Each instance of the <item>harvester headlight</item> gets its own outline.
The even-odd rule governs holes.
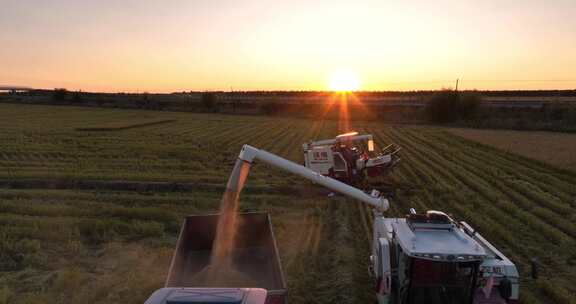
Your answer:
[[[372,152],[373,150],[374,152],[374,142],[373,140],[369,140],[368,143],[368,151]]]

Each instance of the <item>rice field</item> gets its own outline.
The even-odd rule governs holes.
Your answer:
[[[204,214],[217,212],[222,189],[242,144],[247,143],[298,162],[302,162],[301,143],[308,140],[332,137],[338,133],[338,122],[256,116],[236,116],[127,110],[0,104],[0,265],[0,303],[142,303],[151,292],[163,284],[182,218],[187,214]],[[394,173],[391,181],[397,188],[389,216],[403,216],[409,208],[442,210],[470,223],[517,264],[523,276],[521,288],[522,303],[574,303],[576,272],[576,173],[467,140],[438,128],[428,127],[390,126],[379,122],[352,122],[353,129],[374,134],[380,147],[392,142],[402,147],[402,163]],[[364,303],[373,301],[372,284],[367,272],[371,221],[369,209],[343,197],[329,198],[318,188],[301,179],[258,163],[250,174],[240,205],[241,211],[267,211],[271,214],[289,290],[289,303]],[[185,183],[190,187],[156,191],[146,183]],[[535,281],[529,278],[530,262],[534,257],[540,266],[540,278]],[[135,189],[109,186],[130,181],[137,185]]]
[[[560,168],[565,168],[574,171],[576,170],[576,134],[571,134],[549,132],[502,130],[464,129],[458,128],[448,128],[447,131],[468,139],[496,147],[503,150],[518,154],[551,164]]]

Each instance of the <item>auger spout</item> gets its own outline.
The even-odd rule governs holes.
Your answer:
[[[347,196],[363,202],[375,208],[379,211],[386,211],[389,207],[389,201],[385,198],[380,196],[379,192],[375,190],[368,194],[354,187],[348,185],[337,180],[320,174],[305,167],[268,152],[264,150],[258,149],[249,145],[244,145],[239,155],[239,160],[251,163],[256,159],[294,174],[298,175],[323,186]],[[239,175],[234,171],[231,176]]]

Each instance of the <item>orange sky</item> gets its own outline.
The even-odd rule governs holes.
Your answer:
[[[461,89],[576,89],[576,5],[573,0],[403,0],[363,0],[349,1],[327,0],[259,0],[163,1],[141,0],[107,1],[55,0],[38,1],[4,0],[0,12],[0,83],[44,88],[65,87],[72,90],[99,91],[165,92],[186,90],[327,89],[330,75],[341,70],[351,71],[359,77],[361,90],[393,90],[436,89],[453,86],[456,78],[461,78]]]

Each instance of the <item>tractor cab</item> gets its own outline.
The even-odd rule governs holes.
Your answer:
[[[482,291],[486,284],[484,269],[487,264],[503,262],[495,259],[492,251],[484,244],[485,240],[479,240],[460,224],[455,222],[444,213],[437,211],[429,211],[424,214],[416,214],[412,208],[411,213],[404,218],[386,218],[378,215],[375,220],[374,243],[372,261],[373,273],[377,280],[376,285],[377,296],[380,303],[422,304],[426,303],[451,304],[506,303],[503,298],[510,299],[512,294],[500,296],[497,287],[489,286],[489,294],[485,298]],[[518,276],[514,265],[510,263],[510,278]]]
[[[372,138],[366,139],[365,143],[362,141],[359,142],[354,140],[353,136],[355,136],[359,133],[355,132],[344,134],[336,136],[337,144],[332,148],[335,153],[341,154],[345,161],[350,164],[356,165],[359,160],[365,161],[369,159],[371,154],[374,152],[374,142]]]
[[[400,303],[415,304],[424,303],[455,304],[472,303],[474,288],[480,264],[486,255],[485,250],[475,241],[457,227],[446,214],[436,211],[429,211],[425,214],[417,214],[413,213],[407,216],[405,220],[392,223],[395,229],[397,242],[398,275],[399,287],[398,294],[402,300]]]

